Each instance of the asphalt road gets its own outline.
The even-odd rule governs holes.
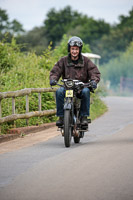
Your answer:
[[[123,97],[108,97],[103,100],[108,104],[109,111],[91,123],[89,132],[86,133],[80,144],[75,144],[72,142],[71,148],[65,148],[63,142],[63,137],[57,136],[47,141],[37,143],[31,146],[30,146],[6,153],[0,154],[0,200],[67,200],[65,199],[74,200],[133,200],[133,141],[133,98]]]

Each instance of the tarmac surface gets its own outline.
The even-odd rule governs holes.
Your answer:
[[[63,138],[58,131],[56,127],[49,128],[47,130],[29,134],[21,138],[6,142],[0,143],[0,152],[3,148],[3,153],[0,154],[0,200],[51,200],[51,199],[58,200],[106,200],[133,200],[133,155],[133,98],[123,97],[108,97],[103,100],[108,104],[109,111],[99,118],[93,121],[89,130],[79,144],[72,143],[70,148],[64,148]]]

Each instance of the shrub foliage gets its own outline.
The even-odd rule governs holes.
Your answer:
[[[55,62],[61,57],[67,55],[67,44],[68,38],[65,34],[60,45],[53,50],[52,50],[50,46],[45,50],[41,56],[38,56],[33,52],[24,53],[20,52],[20,48],[16,43],[13,38],[11,43],[7,43],[6,41],[1,41],[0,44],[0,92],[14,91],[26,88],[46,88],[50,87],[49,82],[49,70],[53,67]],[[42,110],[47,110],[56,108],[54,93],[42,93]],[[20,97],[16,98],[15,107],[16,114],[25,113],[26,109],[26,97]],[[7,99],[2,99],[2,116],[12,115],[12,102],[11,98]],[[52,116],[48,117],[36,117],[29,119],[29,125],[41,124],[45,122],[55,121],[56,116]],[[29,96],[29,107],[30,111],[34,111],[38,110],[38,94],[35,93]],[[18,127],[26,125],[26,120],[18,120],[14,123]],[[13,123],[9,122],[11,123],[6,123],[2,125],[2,132],[6,131],[7,128],[12,127]],[[89,46],[84,44],[84,51],[90,52]]]

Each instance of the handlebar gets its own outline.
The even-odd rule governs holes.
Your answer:
[[[88,87],[93,94],[94,92],[94,90],[92,86],[91,82],[87,83],[83,83],[82,81],[69,79],[60,80],[63,82],[70,81],[71,81],[71,80],[76,83],[75,84],[75,85],[79,86],[77,85],[82,85],[84,87]],[[55,84],[59,86],[61,87],[64,87],[64,85],[57,83]],[[52,89],[52,86],[51,87]]]

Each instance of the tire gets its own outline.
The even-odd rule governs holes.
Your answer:
[[[74,137],[74,141],[75,143],[79,143],[80,141],[80,137]]]
[[[70,110],[65,110],[64,113],[64,139],[65,147],[70,147],[71,143],[72,131],[71,123],[71,119]]]

